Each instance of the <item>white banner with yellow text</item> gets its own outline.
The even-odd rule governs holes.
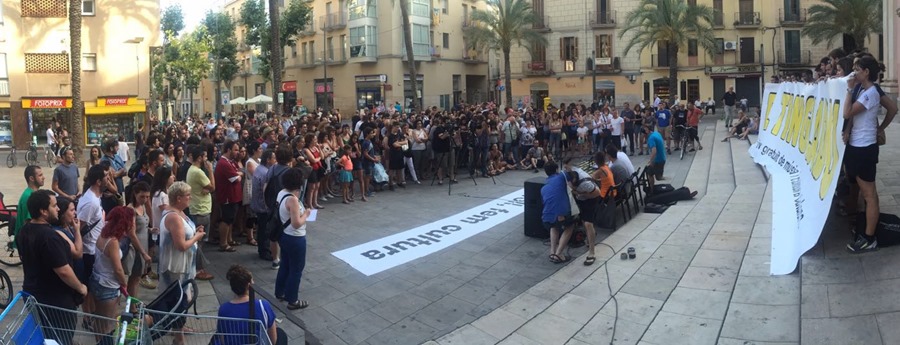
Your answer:
[[[834,79],[814,84],[798,83],[767,84],[763,96],[758,140],[751,147],[749,151],[755,162],[765,166],[770,175],[773,186],[771,262],[770,273],[776,275],[788,274],[794,271],[802,254],[814,246],[822,231],[829,212],[842,162],[845,147],[841,139],[841,131],[843,123],[843,107],[847,91],[847,79]]]

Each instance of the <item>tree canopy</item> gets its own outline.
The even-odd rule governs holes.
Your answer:
[[[843,44],[843,49],[849,52],[864,48],[869,34],[882,33],[882,0],[822,0],[821,4],[810,6],[808,10],[808,19],[801,32],[805,36],[810,38],[813,44],[827,42],[830,47],[835,38],[843,38],[845,34],[851,40]]]

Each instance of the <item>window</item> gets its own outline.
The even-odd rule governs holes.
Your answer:
[[[410,0],[410,15],[415,16],[421,17],[430,18],[430,11],[431,13],[430,4],[430,0]]]
[[[700,99],[700,84],[698,79],[687,79],[687,89],[686,96],[688,101]]]
[[[82,15],[86,15],[91,16],[95,15],[95,1],[93,0],[83,0],[82,3]]]
[[[785,40],[785,45],[784,62],[789,63],[796,64],[801,62],[800,35],[800,30],[784,30]]]
[[[96,54],[92,53],[86,53],[82,55],[82,71],[97,71],[97,59]]]
[[[595,36],[595,49],[594,53],[596,58],[611,58],[612,49],[611,46],[612,39],[611,35],[605,34]]]
[[[688,56],[692,57],[696,57],[698,54],[698,41],[695,39],[689,39],[688,42]]]
[[[421,56],[431,56],[431,41],[429,35],[430,31],[427,25],[412,24],[412,35],[413,51],[414,55]]]
[[[349,0],[348,5],[349,19],[368,18],[375,18],[377,14],[376,0]]]
[[[445,14],[449,14],[449,0],[442,0],[443,10],[442,8],[442,13]]]
[[[532,47],[531,54],[532,61],[537,62],[542,62],[546,61],[546,46],[539,44],[537,44]]]
[[[697,0],[688,0],[688,5],[691,6],[697,6]]]
[[[236,97],[246,97],[245,93],[244,92],[245,90],[243,86],[234,86],[233,89],[233,96]]]
[[[341,34],[339,44],[340,42],[340,53],[339,60],[344,61],[342,60],[346,60],[346,55],[347,37],[346,35],[342,35]]]
[[[469,8],[464,4],[462,6],[463,17],[462,15],[463,25],[465,27],[469,26],[470,20],[468,17],[468,12]]]
[[[450,48],[450,42],[449,33],[444,33],[442,34],[443,48],[448,49]]]
[[[374,26],[362,26],[358,27],[354,27],[350,29],[350,58],[359,57],[377,57],[377,44],[376,40],[377,36],[377,28]]]
[[[67,9],[68,7],[68,0],[22,0],[21,5],[21,17],[50,18],[66,18],[68,13]]]
[[[301,46],[302,62],[304,64],[308,64],[307,42],[303,42],[302,44],[301,42]]]
[[[333,37],[328,37],[326,41],[327,53],[327,57],[329,61],[333,61],[335,60],[333,42]]]
[[[310,62],[308,63],[314,64],[317,62],[316,59],[315,41],[310,41],[309,43],[308,41],[309,56]]]
[[[724,54],[724,38],[718,38],[714,39],[716,40],[717,51],[715,52],[717,55],[721,55]]]
[[[669,67],[669,49],[668,41],[661,40],[657,42],[657,53],[656,57],[657,59],[656,63],[657,63],[656,67]]]
[[[0,53],[0,96],[10,96],[9,87],[8,73],[7,68],[6,53]]]
[[[292,58],[296,58],[297,56],[297,49],[295,40],[290,42],[291,52],[291,56]]]
[[[560,59],[566,61],[573,61],[577,60],[577,54],[578,50],[577,37],[561,37],[560,40]]]

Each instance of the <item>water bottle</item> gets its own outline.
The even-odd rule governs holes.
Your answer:
[[[151,237],[153,242],[157,242],[158,240],[158,228],[151,228]]]

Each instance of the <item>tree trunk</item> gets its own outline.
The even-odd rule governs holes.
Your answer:
[[[281,41],[279,9],[278,8],[280,1],[274,0],[268,0],[269,6],[269,21],[271,26],[270,53],[270,65],[272,72],[272,79],[273,83],[272,87],[273,93],[271,96],[273,99],[273,109],[276,115],[282,114],[281,104],[279,103],[278,94],[281,85],[282,63],[282,53],[283,45]]]
[[[220,112],[221,102],[221,82],[219,79],[218,67],[217,67],[214,91],[215,93],[214,97],[215,101],[213,115],[212,117],[217,120],[218,120]]]
[[[72,140],[71,141],[75,149],[76,157],[80,157],[81,153],[81,148],[84,144],[85,137],[82,122],[84,107],[81,94],[81,50],[82,0],[70,0],[69,11],[70,46],[71,74],[71,85],[72,107],[69,115],[68,124],[71,129]]]
[[[677,85],[678,65],[678,44],[669,41],[668,53],[669,52],[668,58],[669,66],[669,103],[670,105],[677,101],[677,97],[676,97],[678,89]]]
[[[406,0],[399,0],[403,25],[403,31],[406,50],[406,54],[408,65],[408,69],[410,76],[410,82],[413,100],[412,104],[416,111],[422,111],[422,105],[419,98],[416,63],[414,57],[414,51],[412,41],[411,32],[412,30],[409,17],[409,2]]]
[[[512,105],[512,100],[511,85],[511,78],[510,55],[510,48],[503,48],[505,81],[505,90],[506,106],[508,107]]]
[[[184,118],[193,116],[194,112],[193,105],[193,90],[188,90],[189,106],[189,114],[188,114],[182,118]]]

